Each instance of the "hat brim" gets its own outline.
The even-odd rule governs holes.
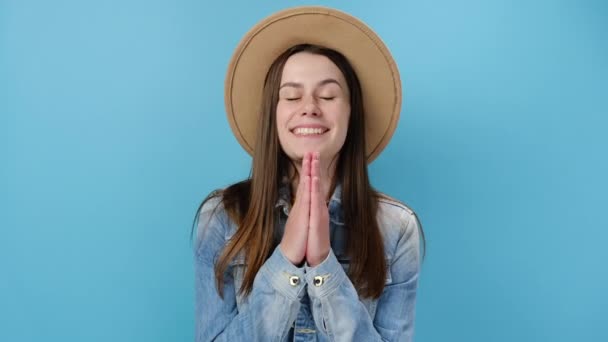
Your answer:
[[[398,68],[388,49],[377,35],[359,19],[340,11],[325,7],[308,6],[292,8],[278,12],[264,19],[257,24],[246,34],[237,47],[230,61],[225,83],[225,104],[227,116],[232,130],[238,141],[249,154],[253,153],[264,82],[268,70],[277,57],[292,46],[300,44],[315,44],[333,49],[341,53],[348,59],[358,76],[362,89],[366,129],[366,155],[368,164],[374,160],[386,146],[390,140],[398,123],[401,107],[401,83]]]

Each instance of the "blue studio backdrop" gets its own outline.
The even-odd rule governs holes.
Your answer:
[[[194,325],[193,271],[189,235],[197,204],[211,191],[248,176],[251,159],[232,136],[223,106],[223,81],[231,53],[245,32],[260,19],[280,9],[309,3],[297,1],[225,1],[164,0],[76,1],[0,0],[0,341],[192,341]],[[397,131],[383,154],[370,167],[372,182],[379,189],[408,203],[420,215],[429,246],[421,275],[416,314],[416,341],[608,341],[608,217],[606,213],[608,128],[608,5],[605,1],[439,0],[435,1],[319,1],[358,16],[382,36],[401,69],[404,94],[403,108]]]

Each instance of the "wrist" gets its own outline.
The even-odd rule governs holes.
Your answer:
[[[284,257],[292,264],[297,267],[300,267],[304,266],[305,261],[306,261],[304,256],[303,256],[299,258],[296,256],[291,255],[288,250],[285,249],[283,244],[279,244],[279,248]]]
[[[326,260],[329,254],[329,251],[326,252],[321,254],[315,257],[310,258],[306,258],[306,262],[307,262],[309,267],[314,267],[320,264],[325,260]]]

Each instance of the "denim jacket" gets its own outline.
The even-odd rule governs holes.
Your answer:
[[[278,247],[290,209],[290,187],[286,185],[281,187],[276,205],[278,218],[275,234],[275,248],[255,277],[252,292],[246,297],[238,295],[247,261],[242,257],[238,257],[230,263],[224,282],[224,299],[218,295],[215,283],[214,262],[237,228],[222,207],[221,196],[212,197],[199,211],[193,248],[195,276],[195,341],[412,341],[414,330],[415,302],[420,265],[419,223],[414,212],[402,203],[388,199],[379,199],[378,220],[383,240],[388,269],[385,288],[378,299],[361,298],[347,275],[349,260],[346,254],[346,235],[349,229],[343,223],[341,205],[341,186],[337,186],[329,203],[331,249],[326,259],[315,267],[296,267],[284,256]]]

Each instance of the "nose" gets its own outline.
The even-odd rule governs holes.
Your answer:
[[[306,115],[317,116],[321,115],[321,112],[314,97],[308,97],[303,106],[301,110],[301,115]]]

